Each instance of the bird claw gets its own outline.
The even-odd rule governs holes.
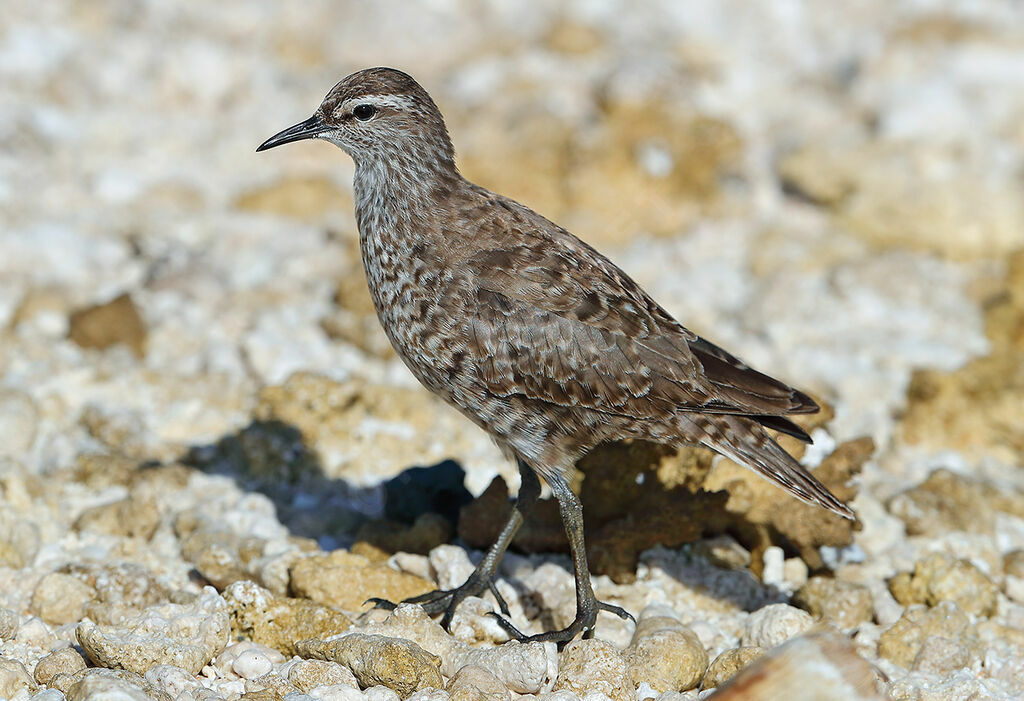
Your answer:
[[[461,602],[470,596],[477,596],[488,590],[493,594],[502,613],[506,616],[510,615],[508,606],[505,600],[499,592],[492,578],[488,576],[483,584],[483,578],[472,576],[459,587],[449,590],[435,590],[419,595],[404,599],[399,603],[419,605],[427,615],[432,616],[443,613],[441,624],[446,631],[450,632],[450,626],[456,609]],[[375,609],[381,609],[389,611],[395,610],[398,604],[379,597],[372,597],[363,603],[372,603]]]
[[[636,622],[634,616],[621,607],[596,600],[577,611],[577,615],[571,624],[564,629],[545,632],[529,636],[523,633],[517,628],[505,617],[495,612],[489,612],[488,615],[495,619],[511,638],[521,643],[553,641],[560,650],[582,632],[584,638],[592,638],[598,611],[606,611],[612,613],[625,620]]]

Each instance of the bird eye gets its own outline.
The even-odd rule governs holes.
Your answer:
[[[372,118],[375,114],[377,110],[374,106],[367,104],[359,104],[353,108],[353,114],[359,121],[366,121]]]

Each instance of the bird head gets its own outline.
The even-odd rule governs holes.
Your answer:
[[[363,70],[349,75],[332,88],[312,117],[272,136],[256,149],[261,151],[291,142],[308,139],[324,139],[332,142],[347,152],[358,163],[381,159],[410,158],[421,164],[434,162],[452,163],[455,155],[441,114],[431,97],[410,75],[394,69],[379,67]]]

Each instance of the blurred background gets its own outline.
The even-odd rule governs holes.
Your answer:
[[[253,148],[269,135],[308,116],[337,79],[366,66],[389,65],[411,72],[442,106],[466,177],[529,204],[609,254],[687,326],[836,406],[835,436],[871,435],[885,447],[907,430],[931,452],[948,448],[1015,461],[1024,445],[1020,376],[1015,361],[975,374],[943,375],[997,349],[1021,347],[1020,328],[985,328],[985,310],[1008,295],[1005,273],[1024,243],[1024,26],[1019,2],[746,3],[742,2],[422,2],[77,2],[9,3],[0,22],[0,312],[4,447],[45,470],[73,457],[86,440],[133,440],[138,453],[160,458],[231,431],[251,419],[262,391],[301,370],[364,383],[414,387],[374,320],[357,255],[349,158],[321,142],[256,155]],[[385,472],[414,454],[427,461],[449,455],[492,470],[497,457],[473,428],[443,412],[426,434],[382,424],[364,428],[416,445]],[[382,473],[340,445],[328,464],[361,481]]]
[[[380,332],[365,287],[352,208],[351,161],[325,142],[306,142],[256,155],[263,139],[309,116],[334,83],[355,70],[383,64],[411,72],[441,105],[467,178],[532,206],[608,254],[684,324],[768,373],[815,394],[828,407],[804,463],[832,460],[834,482],[861,515],[864,530],[798,534],[783,522],[793,502],[770,488],[756,503],[779,512],[726,528],[768,588],[722,617],[724,634],[705,645],[714,652],[736,643],[739,617],[829,567],[871,594],[857,640],[871,660],[879,637],[919,595],[891,583],[928,552],[969,561],[985,582],[956,594],[967,609],[983,595],[999,600],[999,641],[1024,621],[1024,5],[1010,0],[743,1],[739,0],[520,2],[493,0],[243,2],[12,0],[0,14],[0,469],[5,492],[0,515],[0,578],[8,606],[26,608],[40,575],[62,562],[129,557],[176,586],[248,576],[286,592],[287,570],[213,572],[183,543],[196,522],[236,539],[258,535],[267,552],[289,553],[343,544],[387,507],[384,481],[414,466],[457,460],[469,493],[479,495],[496,475],[519,481],[485,435],[418,387]],[[254,477],[267,497],[188,470],[154,490],[133,486],[138,464],[183,461],[205,470]],[[449,524],[423,541],[392,539],[382,551],[421,551],[452,538],[457,509],[470,498],[452,464]],[[1024,687],[1021,648],[986,673],[1011,694]],[[638,552],[682,531],[674,520],[633,551],[622,580],[633,577]],[[917,658],[905,651],[880,655],[905,669]],[[696,539],[702,523],[673,543]],[[742,499],[731,513],[753,513]]]

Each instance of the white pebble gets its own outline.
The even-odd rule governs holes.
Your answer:
[[[395,691],[385,686],[379,685],[367,689],[363,692],[363,696],[366,701],[399,701],[399,696]]]
[[[362,692],[356,688],[342,684],[334,684],[315,687],[309,690],[308,695],[314,698],[323,701],[363,701],[364,698]]]
[[[764,551],[763,558],[763,568],[762,581],[765,585],[770,586],[780,587],[784,584],[785,580],[784,564],[785,560],[784,551],[779,546],[770,546]]]
[[[241,677],[245,679],[255,679],[264,676],[273,670],[273,664],[269,658],[261,652],[254,650],[245,650],[232,662],[232,670]]]
[[[56,689],[44,689],[31,697],[31,701],[64,701],[65,697],[63,693]]]

